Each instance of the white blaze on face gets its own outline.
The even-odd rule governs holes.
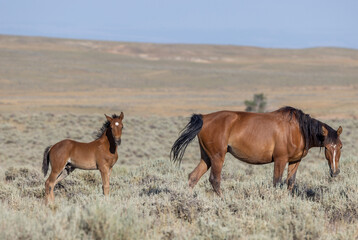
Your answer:
[[[119,122],[115,122],[115,125],[118,126],[119,126]]]
[[[334,149],[332,163],[333,161],[333,170],[335,173],[336,169],[335,164],[336,148],[336,145],[333,145],[332,143],[332,145]]]

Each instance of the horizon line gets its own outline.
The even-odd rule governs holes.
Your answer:
[[[158,45],[199,45],[206,46],[204,45],[211,46],[226,46],[241,47],[245,47],[265,49],[270,49],[293,50],[316,49],[322,48],[339,49],[354,50],[358,50],[358,48],[353,47],[331,46],[326,45],[301,47],[266,47],[254,45],[247,45],[229,44],[211,43],[199,43],[177,42],[155,42],[136,40],[137,41],[116,40],[112,40],[87,37],[89,38],[83,38],[56,36],[39,35],[19,34],[9,34],[0,32],[0,36],[16,37],[41,38],[55,39],[64,40],[90,41],[108,42],[129,43],[155,44]]]

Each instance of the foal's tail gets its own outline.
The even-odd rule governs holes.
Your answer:
[[[190,120],[190,121],[182,131],[180,136],[175,142],[172,147],[170,154],[170,157],[174,162],[179,161],[180,164],[186,149],[189,144],[196,136],[200,131],[203,125],[202,115],[197,114],[193,114]]]
[[[44,177],[45,177],[48,171],[50,158],[49,155],[50,150],[52,146],[51,145],[47,147],[44,152],[43,158],[42,171],[44,175]]]

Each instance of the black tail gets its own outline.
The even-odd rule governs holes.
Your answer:
[[[182,131],[180,136],[175,142],[172,147],[170,154],[170,157],[174,162],[179,161],[180,164],[183,157],[183,156],[188,145],[196,136],[200,131],[203,125],[202,115],[194,114],[193,114],[190,120],[190,121]]]
[[[49,157],[49,153],[52,146],[49,146],[45,149],[43,157],[42,171],[44,175],[44,177],[45,177],[48,171],[50,158]]]

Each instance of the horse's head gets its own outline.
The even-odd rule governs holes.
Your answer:
[[[324,125],[322,128],[324,138],[325,138],[323,143],[325,148],[325,156],[328,161],[328,162],[330,169],[330,173],[331,177],[334,177],[338,175],[340,171],[339,168],[339,161],[341,153],[342,143],[339,137],[342,132],[342,127],[340,126],[337,131],[334,131],[334,130],[330,132]]]
[[[114,115],[113,118],[108,116],[105,114],[106,117],[110,124],[109,123],[110,130],[111,128],[112,135],[114,139],[117,143],[120,142],[121,137],[122,133],[123,125],[122,121],[124,117],[124,115],[122,111],[120,115],[121,116],[118,116]]]

